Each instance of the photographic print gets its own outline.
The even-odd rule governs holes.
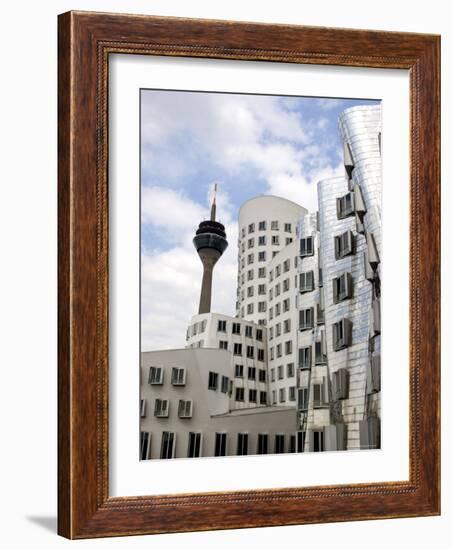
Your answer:
[[[377,100],[281,96],[144,89],[140,91],[141,158],[141,282],[140,460],[380,449],[381,251],[381,102]]]

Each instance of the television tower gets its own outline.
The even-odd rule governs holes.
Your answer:
[[[212,203],[210,220],[202,221],[199,226],[193,239],[193,243],[203,264],[203,274],[201,291],[198,314],[209,313],[211,309],[211,302],[212,280],[213,268],[228,246],[224,225],[215,220],[216,214],[216,198],[217,184],[215,184],[213,201]]]

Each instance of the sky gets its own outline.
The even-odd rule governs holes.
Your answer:
[[[317,182],[322,179],[344,175],[342,152],[337,120],[342,110],[355,105],[374,103],[370,100],[359,100],[152,90],[141,90],[141,346],[143,351],[184,347],[186,329],[192,315],[197,313],[203,267],[191,242],[200,221],[208,219],[214,184],[218,183],[217,204],[217,219],[225,224],[229,245],[213,272],[212,311],[231,315],[235,314],[237,263],[237,221],[240,204],[252,197],[264,194],[276,195],[297,202],[311,211],[317,210]]]

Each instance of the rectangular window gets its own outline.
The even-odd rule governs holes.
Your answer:
[[[313,328],[314,320],[314,311],[312,307],[306,309],[300,310],[299,315],[299,330],[301,331],[308,330]]]
[[[295,370],[294,363],[288,363],[286,367],[287,375],[288,378],[290,378],[294,376],[295,374]]]
[[[264,251],[260,251],[258,254],[258,261],[261,262],[265,262],[266,260],[266,252]]]
[[[279,277],[281,273],[281,265],[277,265],[275,269],[275,277]]]
[[[261,246],[265,246],[266,244],[266,237],[264,236],[259,236],[258,241],[258,245]]]
[[[266,370],[262,369],[259,369],[259,382],[266,382]]]
[[[253,314],[254,310],[253,304],[252,303],[247,305],[247,314],[249,315]]]
[[[266,405],[267,403],[267,392],[265,391],[260,391],[260,404],[262,405]]]
[[[259,231],[265,231],[266,229],[266,221],[260,221],[258,225],[258,227]]]
[[[235,392],[235,400],[239,402],[243,402],[244,400],[244,388],[240,388],[236,387]]]
[[[242,355],[242,344],[240,343],[234,343],[233,352],[234,355]]]
[[[211,371],[209,372],[208,383],[208,389],[213,390],[217,390],[218,384],[218,373],[216,373]]]
[[[147,404],[146,399],[141,399],[140,402],[140,416],[141,418],[145,418],[146,416],[146,406]]]
[[[247,264],[249,265],[254,263],[254,254],[248,254],[247,259]]]
[[[245,337],[250,338],[252,338],[253,334],[252,335],[253,329],[253,327],[249,325],[246,325],[245,328]]]
[[[305,387],[303,387],[298,389],[298,408],[300,411],[304,411],[308,410],[309,394],[309,388]]]
[[[312,364],[311,359],[311,347],[305,347],[299,349],[299,368],[302,369],[310,369]]]
[[[254,287],[250,286],[247,289],[247,297],[252,297],[254,294]]]
[[[185,368],[178,368],[174,367],[172,369],[171,384],[177,386],[181,386],[185,385],[186,381],[186,372]]]
[[[276,357],[278,358],[282,357],[282,344],[277,344],[276,347]]]
[[[259,284],[258,287],[258,295],[265,295],[266,293],[266,288],[265,284]]]
[[[237,364],[235,366],[235,377],[243,377],[243,365]]]
[[[266,276],[266,268],[264,267],[259,267],[258,270],[258,278],[265,278]]]
[[[285,273],[289,271],[290,267],[290,259],[286,259],[283,263],[283,272]]]
[[[161,367],[157,367],[151,366],[149,372],[149,374],[148,383],[152,385],[162,385],[163,383],[163,370]]]
[[[268,434],[264,434],[260,433],[259,432],[258,437],[257,454],[261,455],[262,454],[267,454],[268,452]]]
[[[256,368],[254,367],[248,367],[248,379],[251,380],[255,380],[256,378]]]
[[[251,238],[249,239],[248,240],[248,248],[253,248],[254,246],[254,240],[255,239]]]
[[[201,446],[202,436],[201,432],[189,432],[188,437],[188,444],[187,457],[190,458],[201,457]]]
[[[276,390],[272,390],[272,404],[277,404]]]
[[[333,279],[332,283],[333,287],[333,299],[334,303],[338,303],[344,300],[352,297],[353,286],[351,273],[345,272],[338,277]]]
[[[181,418],[192,418],[192,414],[193,404],[192,400],[179,400],[178,411],[178,417]]]
[[[284,453],[285,449],[285,438],[284,434],[276,434],[275,437],[275,453],[280,454],[280,453]]]
[[[279,225],[278,221],[271,221],[271,230],[277,230],[279,229]]]
[[[310,236],[309,237],[301,238],[300,241],[300,256],[303,257],[312,256],[314,253],[313,238],[314,237]]]
[[[274,245],[279,245],[279,235],[272,235],[271,240],[271,244]]]
[[[323,329],[320,334],[320,340],[316,341],[314,345],[315,349],[315,364],[318,365],[327,364],[327,351],[326,347],[325,334]]]
[[[375,298],[372,302],[372,326],[373,336],[380,334],[381,330],[381,319],[380,304],[380,300],[379,298]]]
[[[290,388],[289,386],[289,401],[295,401],[296,399],[296,393],[295,395],[296,390],[295,386],[291,386]]]
[[[275,368],[271,368],[271,381],[274,382],[275,380]]]
[[[247,358],[249,358],[253,359],[254,357],[254,346],[247,346]]]
[[[237,455],[247,455],[248,453],[248,433],[238,433],[237,444]]]
[[[264,313],[266,310],[266,303],[265,301],[262,301],[258,302],[258,312],[260,313]]]
[[[324,407],[328,403],[327,394],[327,385],[325,377],[323,383],[317,383],[313,384],[313,406],[316,408]]]
[[[264,361],[264,349],[260,349],[260,347],[257,351],[258,355],[257,356],[257,360],[260,361]]]
[[[294,435],[290,435],[289,438],[289,447],[288,452],[291,453],[295,453],[296,451],[296,436]]]
[[[275,285],[275,296],[279,296],[281,293],[281,288],[280,283],[279,283]]]
[[[310,292],[314,290],[314,273],[311,269],[311,271],[304,272],[299,274],[299,292],[301,293],[305,293]]]
[[[222,375],[221,382],[221,392],[227,394],[229,390],[229,377]]]
[[[254,403],[258,402],[257,401],[257,390],[253,389],[250,389],[249,392],[249,402]]]
[[[166,418],[169,416],[169,403],[167,399],[155,399],[154,414],[155,417]]]
[[[278,379],[283,379],[284,377],[283,366],[281,365],[282,366],[278,366],[277,369],[278,375]]]
[[[369,394],[374,393],[380,391],[381,387],[380,360],[380,355],[375,355],[370,357],[366,370],[366,393]]]
[[[252,223],[248,225],[248,233],[253,233],[255,228],[254,223]]]
[[[215,435],[215,448],[214,455],[217,456],[226,456],[226,450],[227,434],[225,433],[218,433],[218,431]]]
[[[282,287],[284,292],[288,291],[290,287],[290,280],[288,278],[283,281],[283,285]]]
[[[240,334],[240,330],[241,326],[240,323],[233,323],[232,326],[232,333],[235,334]]]
[[[344,349],[350,346],[352,342],[352,322],[348,319],[345,318],[333,324],[332,328],[333,346],[333,350],[338,351]]]
[[[351,190],[350,192],[343,196],[336,199],[336,203],[337,217],[339,219],[345,219],[346,217],[354,215],[354,194]]]
[[[306,432],[304,431],[298,431],[297,434],[297,452],[304,452],[305,450]]]
[[[293,241],[294,240],[290,237],[287,237],[285,240],[286,246],[292,243]]]
[[[219,349],[226,350],[228,349],[228,343],[229,342],[220,340],[219,343]]]
[[[286,397],[285,388],[280,388],[279,393],[279,401],[280,403],[284,403],[286,401]]]
[[[292,341],[290,340],[285,342],[285,355],[288,355],[292,353]]]
[[[140,436],[140,460],[146,460],[150,458],[150,444],[151,436],[150,432],[145,431],[141,431]]]
[[[312,448],[310,449],[314,452],[321,452],[325,450],[324,445],[324,434],[323,430],[313,430],[311,431],[312,443],[311,442]]]
[[[335,401],[349,398],[348,397],[349,379],[349,374],[347,368],[341,368],[336,371],[332,373],[332,396]]]
[[[286,299],[284,299],[282,303],[283,305],[283,311],[284,313],[289,311],[290,309],[290,299],[288,298]]]
[[[353,235],[351,231],[347,231],[342,234],[334,237],[334,242],[335,256],[336,260],[343,258],[354,253],[354,239]]]
[[[277,303],[275,306],[275,316],[279,316],[281,313],[281,303]]]
[[[226,321],[224,320],[218,320],[218,324],[217,331],[222,332],[226,332]]]
[[[292,227],[291,223],[285,223],[284,226],[284,231],[287,232],[291,233],[292,231]]]
[[[176,435],[174,432],[164,431],[162,433],[161,446],[160,459],[169,459],[174,458],[175,454],[175,445]]]

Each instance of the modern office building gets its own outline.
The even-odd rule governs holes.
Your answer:
[[[199,312],[191,318],[187,331],[187,349],[142,353],[141,458],[167,458],[183,456],[204,456],[380,448],[380,412],[381,176],[381,109],[378,105],[355,107],[345,110],[339,118],[339,129],[344,149],[344,176],[320,181],[318,185],[318,211],[309,213],[300,205],[279,197],[260,196],[244,202],[239,212],[237,299],[236,317],[210,312],[212,270],[227,245],[225,227],[215,221],[215,198],[212,206],[211,219],[200,224],[194,242],[204,266]]]

